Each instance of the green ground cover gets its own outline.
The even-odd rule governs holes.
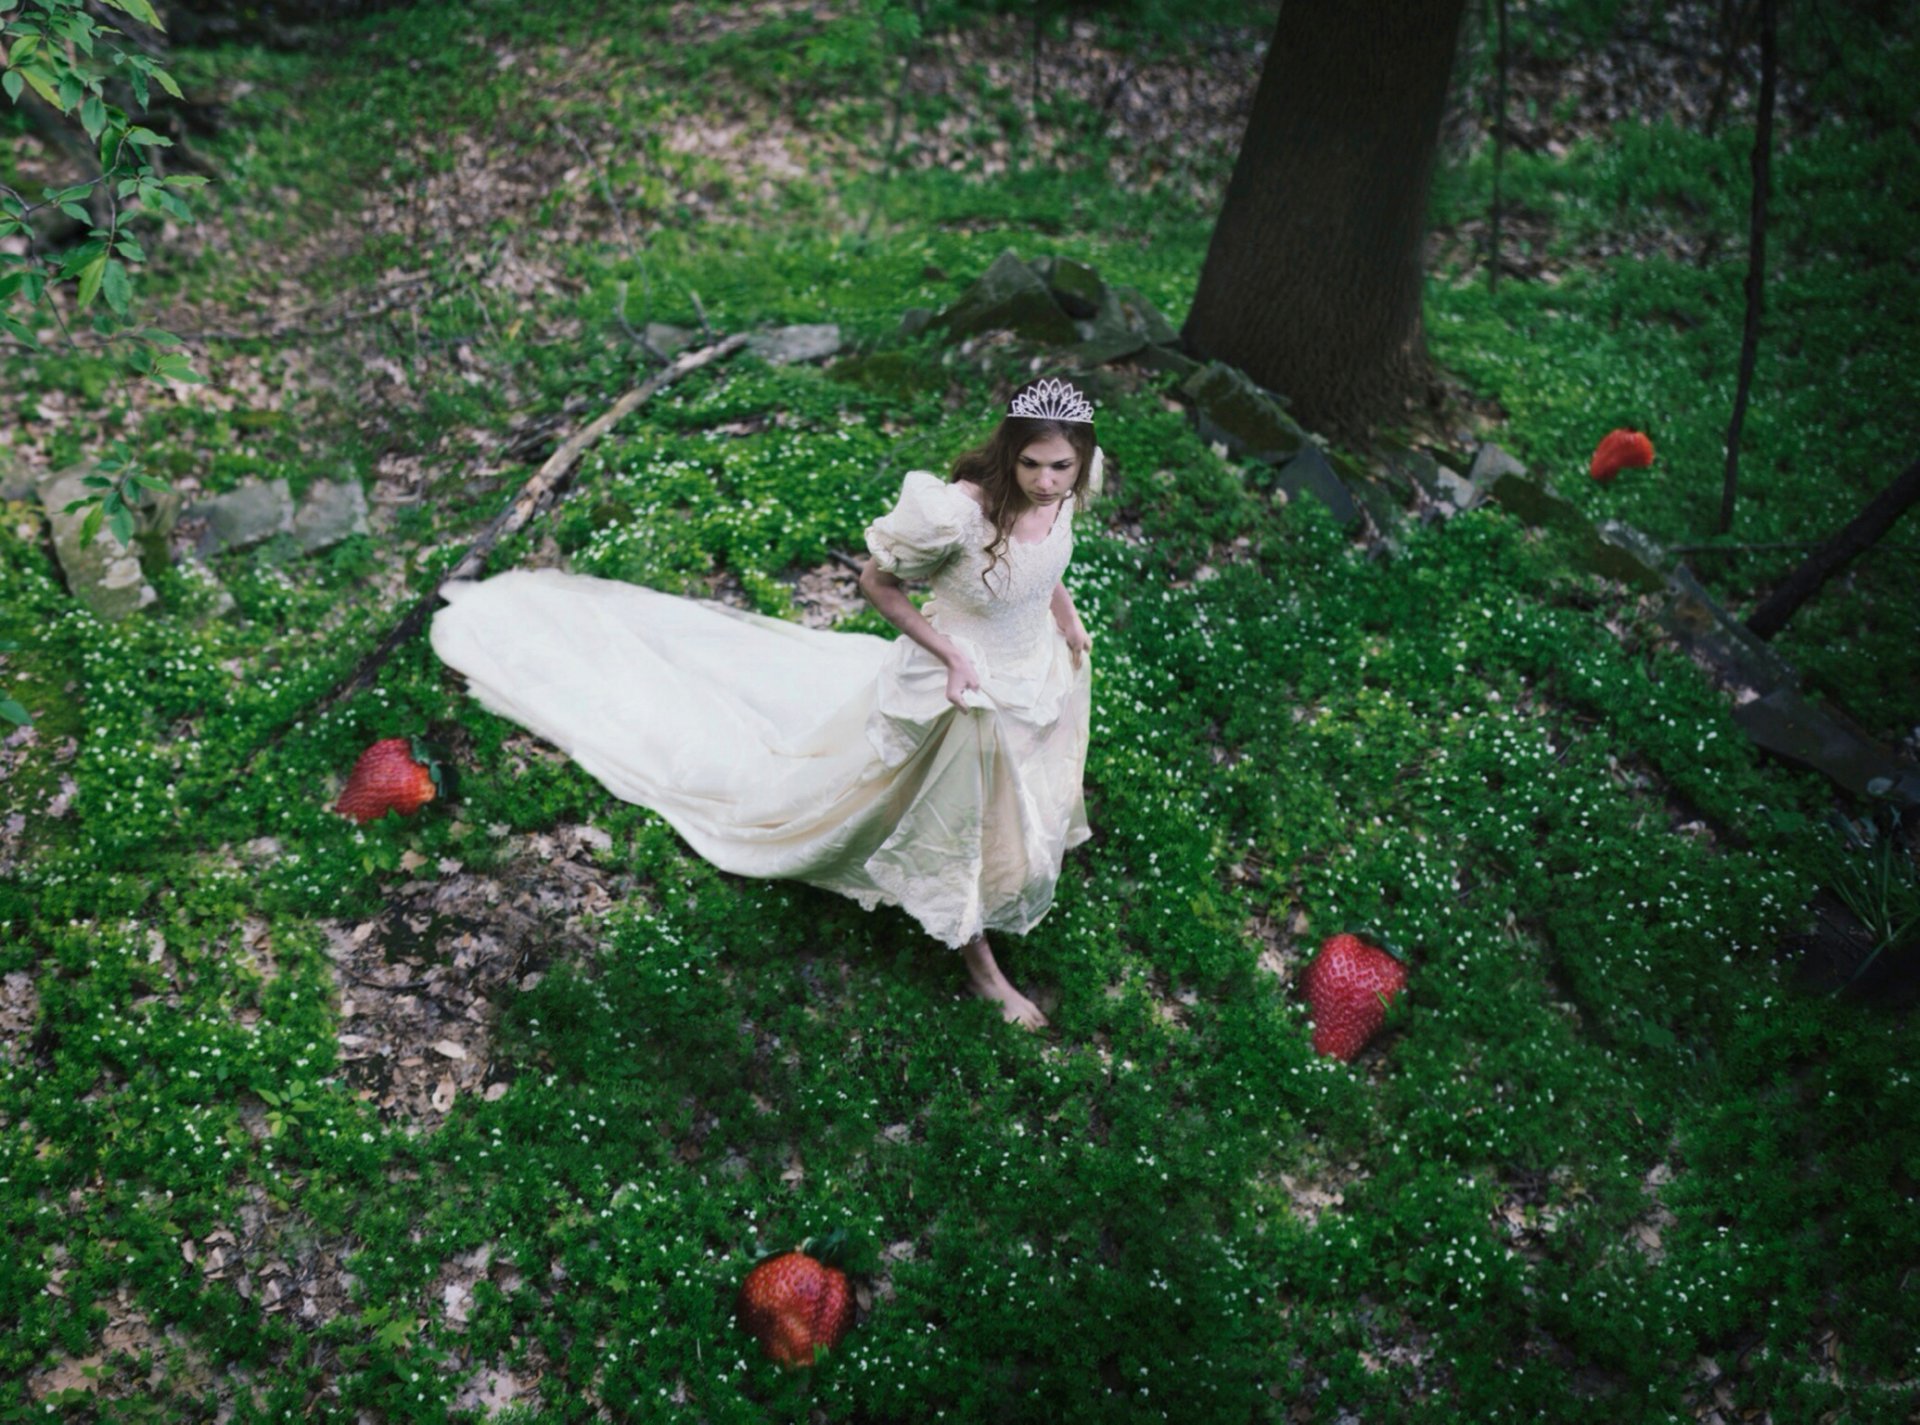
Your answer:
[[[633,188],[637,255],[607,229],[554,245],[559,294],[517,299],[445,282],[424,313],[429,337],[485,331],[486,381],[428,360],[407,419],[372,433],[322,398],[301,423],[181,404],[117,417],[161,465],[220,489],[252,476],[369,473],[386,446],[425,457],[439,481],[390,531],[302,561],[276,543],[215,558],[236,610],[209,620],[202,586],[169,570],[156,612],[109,627],[74,607],[40,543],[0,529],[8,682],[71,761],[27,763],[10,790],[75,780],[74,815],[28,826],[31,861],[0,892],[0,976],[31,976],[35,1009],[0,1077],[0,1204],[13,1235],[0,1269],[0,1418],[192,1419],[231,1397],[237,1419],[443,1420],[474,1370],[496,1363],[541,1381],[522,1418],[936,1420],[1688,1419],[1713,1358],[1736,1407],[1860,1422],[1909,1418],[1919,1136],[1910,1022],[1792,989],[1775,955],[1827,865],[1826,783],[1758,759],[1693,665],[1660,647],[1621,592],[1572,573],[1498,509],[1411,531],[1399,556],[1367,561],[1312,502],[1274,503],[1146,384],[1102,404],[1112,492],[1080,528],[1070,580],[1095,642],[1094,840],[1071,857],[1052,916],[1002,955],[1015,981],[1045,993],[1055,1032],[1039,1040],[1004,1026],[909,920],[805,889],[725,877],[571,764],[537,759],[415,641],[341,713],[306,720],[238,782],[230,770],[348,669],[393,619],[365,595],[379,577],[430,588],[501,498],[462,489],[462,462],[523,410],[594,409],[644,374],[611,309],[625,280],[631,318],[743,326],[828,319],[865,338],[956,292],[1004,246],[1082,256],[1182,316],[1211,218],[1168,194],[1116,197],[1093,171],[1046,184],[943,172],[795,183],[769,209],[743,191],[701,214],[673,196],[714,175],[659,148],[660,189]],[[866,362],[775,369],[744,353],[661,394],[590,456],[574,493],[493,555],[506,569],[551,538],[579,570],[695,592],[725,573],[765,610],[790,613],[792,575],[852,548],[909,467],[935,465],[990,424],[989,385],[1027,372],[1028,353],[908,342]],[[677,53],[583,10],[569,29],[506,6],[371,24],[362,48],[300,61],[241,51],[190,56],[183,75],[253,83],[217,153],[240,167],[207,219],[232,236],[163,276],[246,291],[260,245],[291,246],[400,151],[365,115],[494,146],[591,103],[638,134],[753,82],[801,85],[735,36]],[[347,1071],[329,934],[381,913],[402,883],[499,868],[508,838],[582,823],[607,833],[595,862],[635,887],[597,919],[592,954],[546,956],[538,983],[505,998],[488,1053],[502,1096],[462,1095],[430,1133],[380,1111]],[[1699,480],[1587,490],[1568,477],[1596,424],[1633,423],[1712,346],[1699,331],[1575,339],[1597,311],[1653,301],[1658,269],[1615,270],[1547,292],[1434,287],[1435,344],[1514,412],[1507,443],[1636,523],[1691,519]],[[727,1319],[752,1253],[837,1222],[863,1232],[880,1292],[845,1346],[806,1377],[780,1378]],[[1354,1067],[1317,1059],[1283,976],[1348,923],[1371,924],[1411,950],[1413,974],[1396,1031]],[[263,1307],[182,1254],[265,1204],[281,1256],[337,1244],[355,1281],[346,1309],[314,1328]],[[460,749],[462,801],[360,829],[327,811],[328,788],[372,739],[425,728]],[[413,249],[385,229],[311,269],[313,296],[347,293],[400,262],[444,276],[494,237],[524,246],[598,199],[590,176],[482,234],[428,225]],[[1775,461],[1791,428],[1759,422],[1755,507],[1816,520],[1836,499],[1815,471]],[[515,1278],[481,1277],[461,1322],[435,1290],[448,1263],[488,1245]],[[1713,421],[1674,401],[1662,462],[1706,461]],[[1810,420],[1831,381],[1776,363],[1769,387]],[[30,1372],[99,1355],[100,1380],[34,1400]],[[1889,433],[1834,418],[1852,470],[1894,451]],[[130,1300],[153,1329],[144,1360],[103,1334]],[[615,78],[553,90],[597,35]],[[214,357],[280,370],[272,343],[227,342]],[[864,248],[819,217],[879,207]],[[89,379],[80,362],[37,370],[49,392]],[[876,107],[835,120],[871,140]]]

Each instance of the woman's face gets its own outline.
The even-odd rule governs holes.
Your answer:
[[[1024,447],[1016,459],[1015,472],[1020,487],[1027,500],[1035,504],[1051,504],[1071,495],[1078,473],[1078,457],[1071,443],[1059,434],[1052,434],[1035,441]]]

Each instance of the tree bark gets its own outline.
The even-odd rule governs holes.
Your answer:
[[[1777,22],[1776,0],[1761,0],[1762,74],[1757,129],[1750,161],[1752,177],[1749,259],[1745,283],[1745,314],[1735,402],[1727,438],[1721,507],[1715,533],[1730,532],[1737,490],[1739,452],[1757,350],[1764,299],[1765,248],[1770,177],[1770,154],[1775,91]]]
[[[1506,0],[1493,0],[1497,24],[1496,80],[1493,131],[1494,140],[1490,244],[1488,259],[1489,293],[1497,291],[1501,254],[1502,201],[1502,173],[1507,106],[1508,36]]]
[[[1914,462],[1870,503],[1855,519],[1804,561],[1768,597],[1745,624],[1756,637],[1765,640],[1775,636],[1802,604],[1815,595],[1837,571],[1880,539],[1907,510],[1920,500],[1920,460]]]
[[[1422,243],[1432,167],[1465,0],[1286,0],[1279,14],[1253,107],[1182,337],[1191,352],[1237,365],[1260,384],[1287,397],[1298,420],[1329,432],[1357,435],[1397,410],[1428,374],[1421,323]]]

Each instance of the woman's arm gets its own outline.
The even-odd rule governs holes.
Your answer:
[[[900,581],[892,574],[877,567],[870,556],[857,579],[861,591],[882,615],[905,635],[939,659],[948,669],[947,697],[957,707],[966,708],[962,693],[979,689],[979,676],[965,656],[953,642],[938,631],[913,604]]]
[[[1056,621],[1066,638],[1072,657],[1073,666],[1078,667],[1083,653],[1090,649],[1090,637],[1079,617],[1070,593],[1063,582],[1058,582],[1051,598],[1051,610]]]
[[[1051,598],[1051,609],[1056,621],[1064,632],[1071,632],[1077,628],[1083,629],[1069,590],[1063,582],[1057,582]]]

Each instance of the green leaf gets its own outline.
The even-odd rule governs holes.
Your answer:
[[[80,222],[91,222],[91,214],[84,206],[78,203],[69,201],[61,203],[58,206],[62,212]]]
[[[0,327],[33,350],[38,351],[45,350],[34,331],[10,316],[0,312]]]
[[[106,121],[105,104],[98,95],[87,97],[81,106],[80,117],[83,126],[90,138],[97,139]]]
[[[168,71],[155,66],[151,71],[151,77],[172,97],[179,100],[184,100],[183,92],[178,84]]]
[[[204,384],[205,378],[194,371],[189,358],[179,353],[166,353],[159,356],[155,363],[155,376],[191,384]]]
[[[119,254],[131,262],[139,263],[145,261],[146,256],[142,247],[132,239],[121,237],[115,240],[115,247]]]
[[[41,67],[33,66],[14,71],[23,74],[26,82],[48,103],[60,107],[59,96],[48,73]]]
[[[88,512],[83,521],[81,532],[81,544],[83,548],[91,544],[97,535],[105,516],[101,508],[96,506]]]
[[[78,302],[81,310],[85,310],[99,293],[105,274],[108,262],[106,254],[102,252],[81,269],[79,275]]]
[[[196,188],[205,186],[209,181],[205,176],[185,174],[170,174],[163,181],[167,186],[175,188]]]
[[[19,724],[31,724],[32,719],[27,709],[20,702],[8,697],[0,697],[0,717]]]
[[[134,521],[130,512],[122,506],[115,509],[109,518],[110,527],[122,546],[130,545],[134,531]]]
[[[27,34],[16,40],[9,50],[8,59],[9,66],[17,67],[36,52],[41,42],[41,36],[37,34]]]
[[[142,23],[163,31],[165,27],[148,0],[103,0],[106,4],[131,16]]]
[[[127,313],[132,295],[131,282],[125,265],[115,260],[108,260],[102,282],[102,292],[111,308],[123,316]]]
[[[0,78],[0,89],[4,89],[9,100],[18,103],[25,85],[20,70],[9,68]]]
[[[127,135],[129,141],[137,145],[168,147],[172,146],[172,141],[144,127],[136,125],[130,128]]]
[[[59,75],[58,83],[59,107],[63,113],[79,105],[85,93],[85,89],[79,77],[71,72]]]

